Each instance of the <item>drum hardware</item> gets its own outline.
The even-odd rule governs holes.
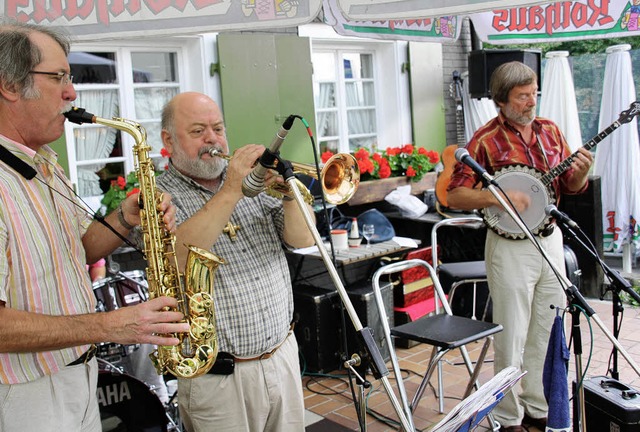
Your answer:
[[[148,295],[147,284],[143,271],[137,270],[122,272],[119,269],[117,273],[98,280],[93,283],[93,290],[97,300],[96,312],[104,312],[116,310],[120,308],[140,303],[148,300]],[[121,358],[129,355],[140,347],[139,343],[128,345],[106,342],[97,344],[97,357],[112,363],[117,363],[123,359]],[[112,270],[111,265],[108,270]]]

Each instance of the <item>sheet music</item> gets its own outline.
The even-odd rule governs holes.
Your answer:
[[[509,367],[504,369],[497,374],[490,380],[481,386],[478,390],[462,401],[454,408],[438,423],[429,432],[447,432],[465,430],[483,418],[477,418],[480,413],[484,417],[502,398],[527,372],[519,372],[517,368],[513,367]]]

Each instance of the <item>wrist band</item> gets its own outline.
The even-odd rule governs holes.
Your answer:
[[[128,230],[132,230],[135,226],[128,223],[125,219],[123,214],[122,205],[120,205],[117,209],[117,214],[119,222],[124,228]]]

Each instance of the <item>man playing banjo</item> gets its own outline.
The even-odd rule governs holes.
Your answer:
[[[563,290],[552,270],[530,241],[509,236],[490,226],[485,245],[485,256],[489,288],[493,303],[493,319],[504,326],[504,331],[495,336],[495,373],[511,365],[529,371],[522,380],[522,393],[509,392],[494,410],[495,418],[502,424],[501,431],[518,432],[523,430],[521,423],[534,425],[544,430],[548,408],[543,392],[542,372],[550,331],[556,313],[549,306],[566,304]],[[466,147],[470,156],[491,174],[517,166],[517,171],[527,167],[542,173],[547,173],[570,156],[571,151],[559,128],[549,120],[536,117],[537,75],[532,69],[520,62],[509,62],[499,66],[492,75],[490,85],[491,95],[500,113],[476,132]],[[501,207],[490,190],[473,188],[482,179],[468,166],[457,163],[448,189],[448,203],[451,208],[467,210]],[[550,183],[549,195],[558,197],[562,194],[580,194],[587,188],[587,177],[593,158],[588,150],[581,148],[571,159],[570,167]],[[548,218],[547,223],[534,231],[538,240],[561,272],[565,272],[562,234]],[[544,208],[532,209],[534,202],[526,192],[502,187],[518,213],[530,211],[545,212]]]

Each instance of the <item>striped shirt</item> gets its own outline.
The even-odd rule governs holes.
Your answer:
[[[214,281],[214,295],[216,320],[220,350],[238,357],[254,357],[271,350],[286,337],[293,315],[293,298],[289,268],[283,248],[284,212],[280,201],[262,193],[254,198],[242,198],[236,205],[229,222],[239,227],[235,242],[226,234],[222,232],[210,251],[226,261],[225,265],[220,265],[216,271]],[[170,163],[168,169],[156,179],[158,187],[170,193],[177,209],[176,222],[180,224],[197,212],[218,191],[211,191],[182,174]]]
[[[10,308],[48,315],[68,315],[89,313],[95,310],[95,298],[89,276],[85,269],[86,259],[82,238],[92,220],[87,213],[73,204],[77,201],[69,189],[70,185],[57,161],[57,156],[49,146],[42,147],[37,153],[0,135],[0,143],[21,160],[36,168],[38,174],[33,180],[27,180],[0,160],[0,247],[5,251],[0,257],[0,299]],[[89,347],[85,345],[71,348],[33,353],[0,353],[0,383],[5,384],[25,383],[41,377],[55,373],[82,354]]]
[[[522,136],[509,122],[500,111],[498,116],[476,131],[472,138],[466,147],[471,157],[487,170],[489,174],[493,175],[500,169],[514,165],[524,165],[545,173],[571,155],[570,149],[565,139],[557,126],[552,121],[542,118],[536,118],[532,125],[535,138],[531,143],[526,143]],[[480,177],[476,174],[466,164],[458,163],[455,167],[448,190],[462,186],[467,187],[473,187],[481,181]],[[587,184],[578,192],[569,192],[566,186],[567,179],[573,174],[573,169],[569,168],[552,183],[557,198],[560,192],[573,194],[580,193],[586,188]]]

